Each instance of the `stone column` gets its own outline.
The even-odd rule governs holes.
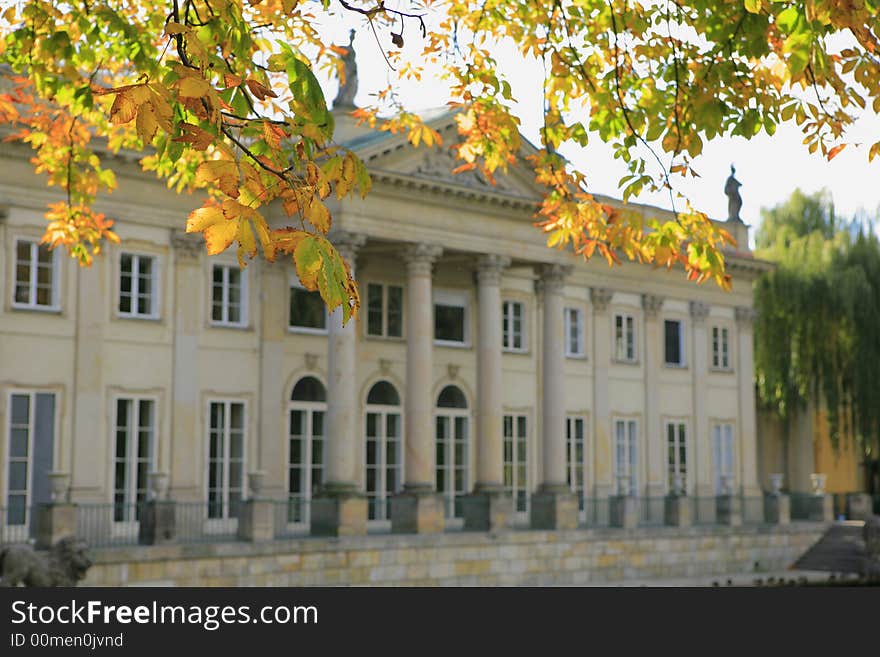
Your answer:
[[[438,245],[418,244],[409,247],[404,254],[408,274],[405,310],[406,316],[406,378],[404,451],[405,455],[405,483],[403,492],[391,499],[392,532],[397,533],[429,533],[443,531],[445,514],[442,499],[435,491],[435,463],[433,401],[433,334],[432,265],[443,251]]]
[[[593,408],[593,431],[594,459],[592,464],[594,480],[593,496],[603,504],[615,491],[615,485],[613,481],[613,453],[608,383],[612,346],[608,308],[614,293],[606,288],[592,288],[591,293],[592,312],[593,358],[594,391]],[[605,517],[596,519],[602,522]]]
[[[477,446],[476,483],[474,493],[468,496],[463,505],[465,529],[490,530],[506,526],[512,517],[512,500],[503,492],[503,414],[502,385],[502,325],[501,284],[502,270],[510,264],[510,259],[504,256],[484,255],[478,261],[477,277],[478,299],[477,378]]]
[[[694,453],[688,454],[695,466],[695,495],[699,498],[710,498],[715,496],[713,473],[712,448],[706,401],[706,382],[708,375],[708,340],[705,320],[709,312],[709,306],[705,303],[693,301],[689,304],[692,323],[692,352],[691,361],[692,367],[693,415],[694,419],[692,444]],[[711,505],[705,505],[707,509]]]
[[[319,494],[312,502],[311,531],[312,535],[353,535],[366,533],[367,507],[366,497],[358,489],[355,453],[360,443],[357,439],[359,428],[356,389],[356,339],[355,320],[342,325],[342,308],[337,308],[328,318],[328,396],[325,484]],[[330,237],[342,256],[350,265],[354,276],[354,264],[358,249],[367,241],[364,235],[340,231]]]
[[[578,504],[567,483],[566,472],[565,393],[564,368],[564,305],[563,301],[564,279],[571,272],[572,266],[546,265],[541,268],[541,276],[538,282],[539,292],[543,298],[542,397],[542,481],[531,501],[531,527],[543,529],[574,529],[578,522]]]
[[[659,384],[659,372],[663,356],[663,332],[658,317],[664,301],[663,297],[643,294],[642,301],[644,315],[645,337],[644,347],[645,361],[645,427],[647,466],[647,484],[645,493],[648,498],[662,498],[667,491],[666,481],[665,438],[661,425],[658,396]]]
[[[735,311],[738,341],[737,346],[738,361],[737,368],[737,377],[739,393],[739,454],[740,484],[743,495],[756,498],[762,494],[757,475],[757,461],[756,400],[754,380],[753,343],[753,324],[758,312],[749,307],[737,307]]]
[[[202,236],[175,230],[171,236],[174,259],[173,356],[171,402],[172,406],[170,446],[170,460],[166,463],[156,463],[156,469],[169,472],[170,497],[179,501],[204,501],[202,472],[208,472],[200,451],[193,449],[193,439],[196,435],[199,411],[199,385],[198,336],[203,326],[205,303],[210,303],[201,266],[201,255],[205,248]],[[202,445],[203,437],[195,443]]]

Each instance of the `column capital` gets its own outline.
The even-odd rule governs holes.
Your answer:
[[[573,270],[573,265],[548,264],[544,264],[537,267],[539,278],[536,282],[536,290],[539,295],[545,292],[552,293],[561,294],[565,283],[565,279],[570,275]]]
[[[614,292],[612,290],[605,288],[591,288],[590,293],[591,302],[593,307],[596,312],[605,312],[613,297]]]
[[[735,318],[738,325],[748,326],[754,323],[758,316],[757,310],[751,307],[741,306],[737,306],[735,309]]]
[[[649,319],[653,319],[656,318],[663,305],[665,298],[659,295],[643,294],[642,297],[642,305],[645,317]]]
[[[196,233],[187,233],[182,230],[173,230],[171,234],[171,243],[176,261],[194,261],[198,260],[200,253],[204,250],[203,240],[200,234]]]
[[[710,307],[705,303],[697,301],[691,301],[689,305],[690,313],[694,324],[702,324],[708,315]]]
[[[484,254],[479,257],[477,263],[477,273],[476,275],[478,283],[483,283],[500,286],[502,271],[512,263],[510,257],[494,254]]]
[[[430,276],[433,264],[442,254],[443,250],[439,245],[424,243],[416,243],[406,247],[403,254],[403,258],[410,274]]]
[[[336,248],[342,257],[350,263],[356,259],[358,251],[367,241],[366,235],[359,233],[348,231],[341,230],[337,231],[332,231],[327,237]]]

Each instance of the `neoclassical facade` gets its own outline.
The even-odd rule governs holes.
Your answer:
[[[168,498],[193,506],[205,527],[234,525],[248,496],[248,473],[265,472],[260,495],[285,504],[281,521],[293,532],[340,535],[390,528],[395,532],[437,532],[452,527],[491,529],[512,524],[558,529],[599,522],[596,510],[616,496],[656,500],[675,492],[703,499],[725,494],[759,495],[752,343],[752,281],[767,266],[749,254],[746,226],[729,222],[741,245],[726,255],[734,290],[686,282],[684,273],[630,263],[614,268],[547,247],[532,217],[539,194],[528,171],[515,167],[494,186],[472,173],[453,176],[446,151],[412,148],[403,136],[359,129],[340,111],[336,136],[367,162],[375,185],[367,198],[336,202],[332,239],[355,269],[363,305],[357,320],[342,326],[338,312],[328,316],[318,297],[300,287],[292,263],[254,261],[240,271],[232,252],[208,258],[199,237],[182,233],[185,216],[200,200],[175,194],[141,171],[133,159],[118,157],[119,190],[98,202],[98,210],[116,219],[121,245],[110,245],[88,270],[38,244],[44,226],[43,211],[59,194],[31,172],[27,148],[5,143],[0,150],[0,242],[0,505],[5,536],[27,531],[35,505],[51,499],[52,472],[69,475],[71,501],[103,511],[108,527],[139,522],[138,504],[150,497],[150,473],[167,473]],[[454,140],[455,120],[446,113],[431,120],[448,144]],[[270,222],[283,225],[281,208],[269,208]]]

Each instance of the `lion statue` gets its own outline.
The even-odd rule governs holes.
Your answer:
[[[61,539],[47,551],[36,551],[29,544],[0,547],[0,586],[17,586],[21,583],[30,587],[74,586],[85,577],[87,571],[93,564],[87,553],[87,547],[85,543],[73,537],[66,537]]]

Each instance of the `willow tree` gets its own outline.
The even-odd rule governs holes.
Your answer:
[[[876,337],[880,319],[880,244],[870,225],[837,218],[827,192],[806,196],[798,190],[783,204],[766,212],[756,237],[757,255],[777,262],[776,270],[764,275],[756,284],[755,303],[759,312],[755,330],[755,368],[760,401],[783,420],[786,434],[792,417],[809,406],[826,409],[832,444],[837,445],[843,433],[856,438],[865,455],[875,459],[880,445],[880,387],[877,383],[880,366],[880,340]]]
[[[860,110],[880,110],[877,1],[801,0],[399,0],[129,0],[16,0],[0,17],[0,62],[12,69],[11,88],[0,95],[0,121],[14,126],[10,135],[34,146],[36,170],[64,190],[66,198],[48,207],[46,241],[88,264],[105,239],[116,240],[111,219],[91,209],[96,196],[116,186],[109,150],[146,151],[142,165],[178,189],[205,189],[210,200],[181,221],[190,232],[202,232],[210,255],[237,244],[241,265],[260,251],[270,262],[280,253],[291,254],[303,285],[319,291],[330,308],[343,304],[346,320],[358,307],[357,287],[346,264],[326,236],[332,223],[326,197],[369,193],[370,180],[362,161],[333,141],[334,125],[315,72],[342,73],[345,48],[328,43],[319,31],[328,14],[359,16],[394,72],[417,80],[438,66],[451,83],[450,105],[457,109],[459,170],[478,169],[490,180],[520,155],[519,121],[512,112],[511,70],[501,70],[494,55],[500,44],[512,44],[521,56],[543,62],[545,74],[533,91],[545,100],[539,149],[529,163],[546,192],[535,219],[551,247],[570,248],[587,258],[597,253],[613,264],[624,258],[683,268],[690,279],[730,287],[721,247],[732,239],[675,194],[677,181],[690,174],[706,140],[722,135],[773,134],[779,122],[794,121],[804,130],[806,149],[833,158],[846,144],[846,130]],[[676,219],[662,223],[601,204],[588,193],[586,172],[573,170],[560,152],[583,146],[596,133],[629,168],[619,187],[625,200],[647,188],[669,191]],[[387,106],[362,108],[357,118],[385,130],[406,130],[413,144],[438,144],[441,136],[398,103],[393,86],[376,94]],[[270,231],[261,208],[276,200],[283,204],[291,225]],[[412,58],[403,56],[405,42],[423,46]],[[869,148],[870,157],[880,151],[880,141]]]

